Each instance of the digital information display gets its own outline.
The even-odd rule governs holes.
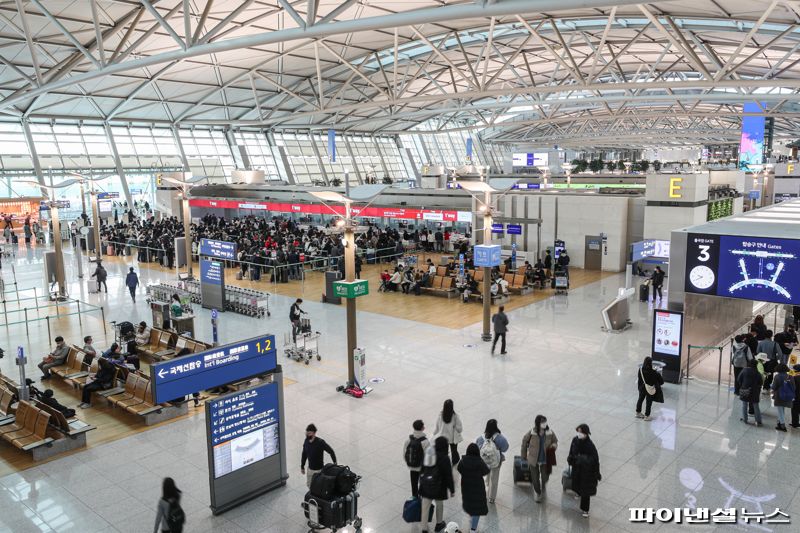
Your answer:
[[[512,153],[512,167],[528,167],[547,166],[549,161],[549,155],[546,151],[542,153]]]
[[[664,240],[646,239],[646,240],[633,243],[632,246],[632,263],[649,257],[668,258],[670,251],[670,241]]]
[[[493,223],[491,229],[491,233],[496,234],[504,234],[504,225],[501,223]]]
[[[213,257],[221,259],[232,260],[236,260],[237,249],[236,248],[236,243],[202,238],[200,242],[199,253],[201,255]]]
[[[687,245],[685,291],[734,298],[794,305],[800,303],[800,240],[741,236],[689,234]]]
[[[522,226],[518,224],[507,224],[506,227],[506,233],[510,235],[521,235],[522,231]]]
[[[554,259],[557,260],[565,249],[565,242],[562,240],[555,240],[554,243]]]
[[[151,365],[151,374],[153,381],[154,403],[162,403],[177,399],[192,393],[220,386],[274,370],[277,365],[277,360],[274,335],[264,335],[258,337],[218,347],[202,352],[168,360]]]
[[[201,258],[200,265],[201,282],[213,285],[221,285],[223,277],[223,263],[209,259]]]
[[[660,310],[654,311],[653,332],[653,339],[652,351],[654,355],[657,354],[669,356],[679,357],[681,353],[683,316],[682,313]]]
[[[746,170],[752,165],[761,165],[764,161],[764,150],[765,116],[742,116],[742,129],[739,152],[739,169]],[[743,113],[762,113],[767,109],[766,102],[760,103],[745,103],[743,109]]]
[[[278,385],[274,382],[209,401],[209,421],[210,435],[213,452],[214,477],[218,478],[274,455],[280,452],[279,411]]]

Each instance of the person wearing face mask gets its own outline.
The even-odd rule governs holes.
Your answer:
[[[586,424],[580,424],[576,429],[576,435],[572,440],[567,461],[571,468],[571,489],[580,496],[580,507],[583,517],[589,518],[590,497],[596,495],[598,482],[602,479],[600,472],[598,452],[590,437],[590,427]]]
[[[531,481],[537,503],[542,501],[546,494],[546,485],[555,462],[555,451],[558,445],[558,439],[554,432],[549,428],[546,417],[542,415],[536,415],[534,427],[524,435],[522,445],[521,456],[526,457],[531,473]]]

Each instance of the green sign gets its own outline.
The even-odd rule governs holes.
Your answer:
[[[334,295],[338,297],[349,298],[354,298],[366,295],[369,293],[368,288],[368,280],[355,280],[351,282],[343,281],[334,281]]]

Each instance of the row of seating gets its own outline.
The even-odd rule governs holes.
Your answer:
[[[149,342],[145,345],[138,346],[137,349],[141,354],[155,361],[159,361],[171,358],[184,348],[187,348],[193,353],[203,352],[212,346],[203,342],[177,335],[175,332],[158,328],[152,328],[150,334]]]
[[[162,409],[170,407],[154,404],[153,400],[151,380],[146,376],[131,372],[133,373],[129,373],[123,390],[115,389],[98,393],[99,395],[104,396],[111,405],[121,408],[129,412],[143,417],[151,413],[161,412]]]
[[[0,426],[0,437],[20,450],[27,451],[50,443],[54,440],[47,436],[48,425],[51,415],[27,401],[21,400],[17,407],[14,420],[4,426]]]
[[[71,346],[67,357],[64,364],[54,367],[50,369],[51,374],[63,379],[88,375],[85,363],[88,355],[75,345]]]
[[[449,295],[455,292],[455,280],[453,277],[436,275],[431,280],[431,285],[427,287],[421,289],[432,294],[444,294]]]

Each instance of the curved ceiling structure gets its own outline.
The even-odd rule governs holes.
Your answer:
[[[703,0],[642,3],[583,0],[93,0],[73,1],[17,0],[0,4],[0,111],[9,119],[47,119],[268,128],[278,130],[336,129],[396,134],[433,120],[434,130],[472,129],[489,142],[543,142],[575,147],[638,146],[673,144],[721,144],[738,142],[743,103],[764,103],[762,114],[774,117],[776,138],[793,138],[800,120],[800,1]]]

